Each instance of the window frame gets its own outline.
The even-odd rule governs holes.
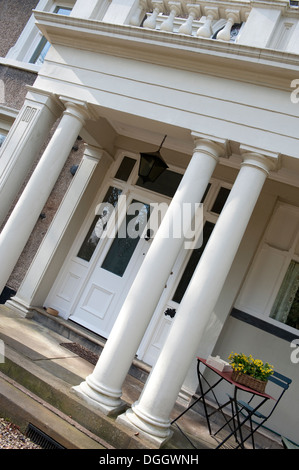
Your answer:
[[[0,134],[6,136],[7,136],[8,133],[16,118],[18,114],[18,110],[16,110],[12,108],[1,105],[0,106]],[[3,141],[2,144],[3,146]],[[0,147],[1,149],[1,144]]]
[[[1,62],[6,65],[16,65],[16,63],[22,63],[21,67],[25,69],[38,72],[42,66],[34,63],[30,63],[30,60],[38,47],[43,37],[41,32],[36,25],[35,22],[34,14],[32,14],[17,41],[15,45],[10,49],[5,58],[1,58]],[[40,0],[35,9],[36,11],[40,11],[54,13],[57,7],[69,8],[73,8],[76,0]]]
[[[274,303],[270,312],[270,318],[276,320],[285,325],[289,326],[294,329],[299,330],[299,312],[298,315],[298,322],[296,316],[296,322],[298,327],[293,326],[288,323],[288,319],[299,290],[298,284],[299,256],[297,260],[293,257],[288,266],[286,272],[275,299]],[[289,305],[289,310],[287,316],[284,321],[279,319],[278,316],[281,315],[280,311],[282,306],[286,304],[284,299],[287,293],[288,298],[291,292],[296,285],[297,283],[297,288],[292,302],[290,306]],[[297,264],[296,272],[297,270],[296,277],[293,281],[286,285],[286,281],[289,281],[290,273],[293,265],[294,269]]]
[[[298,337],[299,332],[297,328],[288,325],[270,316],[289,267],[291,262],[292,261],[299,262],[299,252],[298,248],[299,244],[299,232],[294,238],[288,250],[283,250],[282,248],[278,248],[267,242],[267,231],[270,225],[268,224],[253,261],[250,267],[249,274],[246,278],[241,288],[241,297],[238,297],[232,311],[239,312],[232,316],[238,317],[243,315],[251,319],[248,323],[255,324],[255,318],[257,323],[261,323],[265,326],[261,327],[261,328],[271,333],[273,329],[281,332],[275,336],[290,338],[288,337],[291,336]],[[253,270],[261,254],[265,247],[268,249],[273,251],[282,255],[284,259],[283,266],[275,283],[272,287],[272,292],[267,301],[267,306],[264,311],[259,313],[255,311],[243,304],[242,295],[242,291],[246,286],[251,270]],[[292,203],[278,201],[275,207],[274,212],[280,207],[289,207],[293,212],[299,213],[299,207]]]

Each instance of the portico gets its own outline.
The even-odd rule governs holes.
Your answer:
[[[207,325],[223,286],[265,180],[270,169],[274,169],[277,162],[277,155],[269,158],[244,148],[243,161],[240,171],[207,246],[193,276],[178,310],[176,320],[161,352],[159,358],[139,399],[126,414],[119,417],[120,421],[129,425],[134,425],[148,436],[159,439],[167,438],[169,434],[170,422],[169,417],[189,368],[197,352],[199,343],[205,332]]]
[[[230,315],[278,201],[296,205],[298,143],[296,127],[299,114],[291,104],[289,85],[297,75],[298,58],[293,50],[269,52],[263,48],[280,24],[281,7],[267,9],[267,31],[252,48],[250,42],[255,14],[262,32],[261,9],[251,9],[247,2],[241,2],[240,12],[188,5],[188,18],[181,18],[177,2],[171,3],[167,17],[159,0],[141,27],[144,3],[127,1],[116,16],[117,2],[78,1],[69,18],[39,11],[35,13],[38,26],[52,46],[34,85],[30,88],[24,105],[1,151],[2,172],[0,177],[1,217],[5,218],[19,187],[56,120],[58,125],[0,236],[0,290],[4,287],[55,184],[78,135],[82,136],[86,146],[82,160],[55,216],[16,294],[8,303],[24,316],[30,316],[32,309],[52,306],[66,320],[74,321],[107,339],[104,349],[92,373],[72,389],[79,397],[105,414],[120,413],[124,380],[136,355],[153,369],[139,399],[126,414],[120,414],[119,421],[159,443],[169,437],[169,415],[180,393],[187,402],[197,390],[192,362],[201,347],[203,357],[222,347],[225,355],[230,340],[223,347],[221,334],[231,320]],[[129,203],[140,202],[145,212],[156,201],[170,203],[153,239],[138,240],[130,252],[125,242],[121,251],[113,251],[112,239],[103,239],[93,231],[99,203],[111,204],[120,218],[119,228],[126,219]],[[140,184],[137,170],[141,151],[155,148],[165,134],[163,154],[169,169],[170,193]],[[191,218],[198,216],[194,208],[204,200],[206,204],[204,211],[204,245],[195,255],[184,248],[184,238],[173,236],[177,212],[187,204],[192,208]],[[244,22],[237,45],[230,41],[232,26],[240,20]],[[131,169],[125,177],[118,175],[124,159],[130,160]],[[80,256],[81,250],[91,240],[94,244],[89,256]],[[242,300],[246,308],[254,285],[253,280]],[[222,203],[217,211],[213,206],[222,190]],[[289,247],[297,254],[294,237],[290,235]],[[121,272],[111,269],[119,260],[123,267]],[[174,315],[164,329],[169,308]],[[184,234],[189,230],[187,224],[181,228]],[[281,247],[275,238],[275,250]],[[108,254],[112,263],[105,263]],[[151,346],[155,353],[147,354]],[[194,36],[194,19],[197,30]]]

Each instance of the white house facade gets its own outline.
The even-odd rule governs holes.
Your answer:
[[[37,73],[34,83],[28,86],[23,106],[15,117],[0,150],[0,220],[5,223],[0,236],[0,292],[4,289],[49,198],[78,136],[84,141],[84,155],[54,217],[15,295],[6,303],[26,317],[37,307],[54,307],[62,318],[87,328],[107,340],[94,372],[74,389],[80,397],[107,414],[120,408],[123,382],[135,357],[152,368],[139,400],[118,420],[155,440],[163,441],[170,435],[170,414],[179,395],[187,402],[197,391],[196,356],[218,355],[226,360],[231,351],[248,353],[273,364],[275,369],[292,378],[293,384],[268,425],[276,432],[298,441],[298,391],[299,265],[299,9],[297,3],[288,1],[236,0],[202,1],[86,0],[68,1],[40,0],[21,36],[5,58],[6,64],[32,63],[28,66]],[[140,153],[158,151],[168,167],[155,182],[144,181],[139,175]],[[45,142],[42,154],[19,198],[19,191]],[[47,52],[39,64],[40,51]],[[58,123],[49,139],[54,122]]]

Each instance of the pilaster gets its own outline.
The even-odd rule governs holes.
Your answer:
[[[49,196],[60,173],[75,141],[85,121],[88,117],[87,107],[85,103],[72,102],[69,100],[65,103],[66,108],[60,122],[49,143],[11,214],[0,235],[0,256],[2,260],[0,274],[0,291],[2,291],[16,263],[24,248],[36,222]]]
[[[101,169],[102,180],[104,178],[107,170],[113,160],[111,156],[101,148],[90,146],[86,146],[83,157],[74,177],[45,237],[42,242],[30,267],[26,274],[18,291],[14,297],[7,302],[7,303],[22,315],[27,317],[31,315],[32,308],[36,306],[42,306],[49,290],[49,286],[53,284],[60,269],[66,253],[74,240],[74,235],[80,228],[83,219],[86,213],[86,205],[85,198],[92,180],[99,166]],[[97,178],[98,184],[101,184],[101,179]]]
[[[46,140],[52,126],[61,113],[63,108],[51,95],[37,91],[33,89],[29,89],[24,104],[19,113],[5,140],[0,153],[0,197],[1,201],[0,212],[0,225],[8,214],[10,208],[36,159],[42,146]]]

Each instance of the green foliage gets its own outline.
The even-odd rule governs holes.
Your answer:
[[[229,360],[232,367],[236,372],[240,372],[246,374],[262,381],[266,381],[270,375],[272,375],[274,371],[273,366],[268,363],[269,362],[263,363],[261,360],[252,358],[252,355],[247,356],[243,354],[234,353],[232,352],[229,357]]]

